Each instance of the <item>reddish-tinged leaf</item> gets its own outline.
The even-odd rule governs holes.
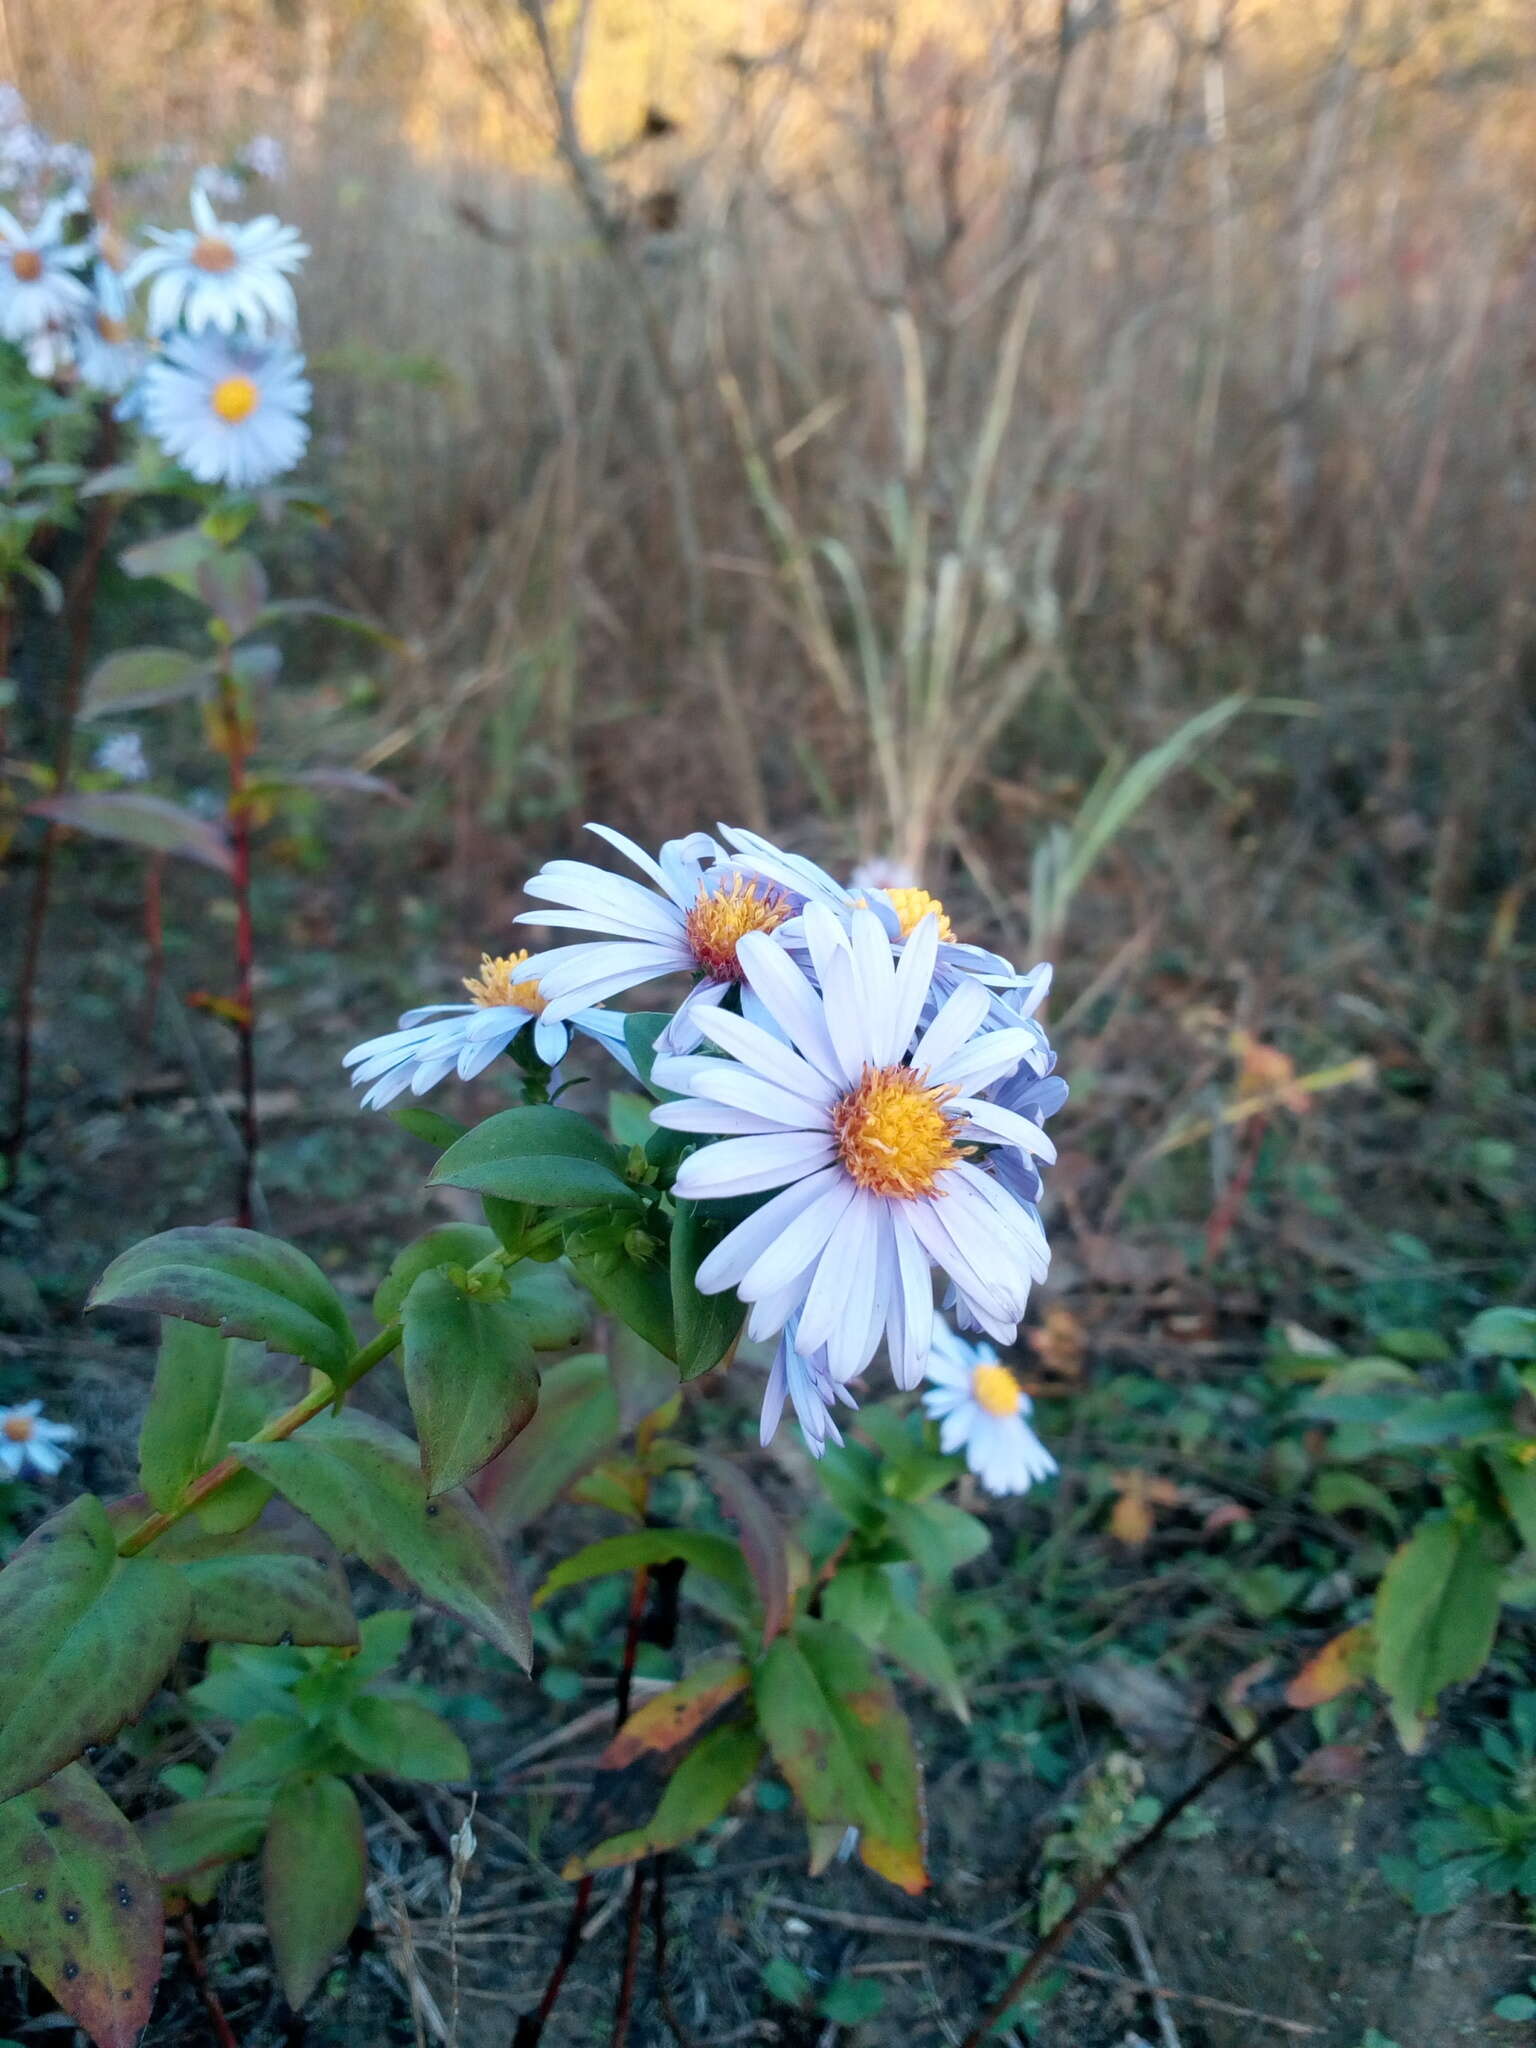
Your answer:
[[[1366,1751],[1362,1744],[1333,1744],[1321,1747],[1308,1755],[1292,1775],[1293,1782],[1305,1785],[1352,1785],[1358,1783],[1365,1773]]]
[[[30,813],[71,829],[124,844],[141,851],[185,857],[227,875],[233,872],[233,856],[224,834],[209,822],[164,799],[136,791],[79,791],[41,799],[28,807]]]
[[[1345,1631],[1324,1644],[1289,1682],[1285,1691],[1285,1699],[1292,1707],[1307,1708],[1318,1706],[1359,1686],[1369,1674],[1374,1650],[1372,1631],[1368,1624],[1360,1624]]]
[[[597,1870],[616,1867],[678,1847],[722,1816],[754,1775],[762,1755],[762,1741],[755,1728],[740,1722],[719,1727],[706,1734],[671,1772],[653,1818],[643,1826],[613,1835],[583,1856],[570,1859],[562,1873],[568,1881]]]
[[[673,1752],[746,1689],[750,1676],[748,1668],[739,1658],[726,1654],[702,1662],[678,1684],[650,1698],[627,1719],[600,1758],[599,1770],[620,1771],[645,1755]]]
[[[596,1354],[583,1354],[548,1369],[542,1376],[539,1407],[531,1423],[480,1476],[474,1489],[477,1500],[498,1528],[510,1532],[539,1519],[574,1480],[603,1460],[620,1441],[619,1409],[606,1359]]]
[[[190,1592],[176,1571],[151,1555],[120,1561],[103,1503],[85,1494],[36,1530],[0,1574],[0,1792],[4,1800],[29,1790],[136,1717],[159,1686],[185,1636],[191,1608]]]
[[[428,1494],[435,1496],[460,1485],[478,1473],[526,1427],[539,1403],[539,1376],[524,1322],[510,1302],[468,1295],[442,1267],[434,1267],[416,1276],[402,1307],[404,1371]]]
[[[297,2011],[308,1999],[330,1959],[356,1926],[365,1897],[367,1854],[362,1818],[353,1790],[340,1778],[325,1776],[287,1784],[274,1802],[263,1854],[263,1886],[266,1921],[283,1990],[290,2006]]]
[[[340,1558],[319,1531],[278,1504],[259,1524],[236,1533],[214,1534],[199,1528],[193,1519],[178,1525],[156,1547],[156,1555],[178,1568],[193,1597],[188,1640],[274,1645],[353,1647],[359,1643],[358,1627]]]
[[[133,1828],[83,1768],[72,1764],[39,1787],[0,1806],[0,1946],[16,1949],[67,2014],[102,2048],[134,2048],[148,2019],[159,1978],[163,1940],[161,1888]]]
[[[760,1725],[777,1764],[794,1789],[809,1822],[859,1827],[859,1854],[867,1867],[913,1895],[928,1884],[923,1858],[924,1822],[920,1774],[911,1732],[891,1686],[866,1649],[847,1631],[829,1622],[802,1621],[793,1633],[777,1637],[758,1666],[755,1687]]]
[[[767,1501],[739,1465],[717,1455],[704,1452],[696,1462],[724,1510],[740,1529],[743,1550],[764,1610],[763,1639],[766,1644],[782,1631],[789,1619],[789,1564],[783,1528]]]

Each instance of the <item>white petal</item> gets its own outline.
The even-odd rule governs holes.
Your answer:
[[[835,1154],[830,1134],[799,1131],[728,1139],[689,1156],[680,1167],[675,1184],[678,1194],[687,1199],[717,1199],[775,1189],[802,1178],[830,1162]]]
[[[843,1174],[834,1178],[809,1206],[792,1219],[738,1281],[738,1292],[743,1300],[752,1302],[793,1285],[816,1260],[855,1195],[855,1184]]]
[[[720,1011],[699,1019],[702,1033],[748,1068],[824,1110],[840,1091],[797,1053],[746,1020]]]
[[[912,1065],[932,1075],[972,1037],[987,1015],[988,999],[985,990],[972,980],[960,984],[947,998],[913,1050]]]
[[[932,1062],[929,1066],[929,1079],[936,1084],[955,1085],[969,1092],[978,1092],[993,1082],[1013,1073],[1031,1058],[1035,1043],[1032,1033],[1022,1028],[989,1032],[973,1039],[945,1060]]]
[[[1054,1142],[1031,1120],[995,1104],[976,1097],[959,1097],[948,1103],[949,1110],[967,1116],[971,1128],[986,1136],[995,1138],[1029,1155],[1052,1161],[1057,1157]]]
[[[752,990],[802,1056],[824,1074],[841,1091],[845,1079],[828,1034],[822,1001],[801,969],[769,934],[748,932],[738,943],[737,958]]]
[[[788,1187],[737,1225],[703,1261],[694,1277],[700,1292],[713,1294],[734,1287],[751,1265],[802,1210],[816,1200],[825,1187],[842,1172],[840,1168],[828,1168]]]
[[[893,1049],[890,1056],[893,1062],[901,1059],[906,1053],[931,990],[938,945],[938,915],[931,913],[922,919],[901,950],[893,991],[889,1041]]]

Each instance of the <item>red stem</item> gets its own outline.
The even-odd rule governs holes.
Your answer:
[[[1267,1120],[1263,1113],[1249,1117],[1244,1149],[1238,1165],[1206,1224],[1205,1257],[1208,1269],[1214,1266],[1238,1218],[1256,1170],[1261,1151]]]
[[[190,1910],[181,1916],[180,1924],[188,1961],[209,2019],[218,2048],[241,2048],[231,2027],[209,1974]]]
[[[95,597],[107,544],[118,511],[117,501],[103,497],[93,502],[84,548],[71,582],[67,605],[69,624],[68,653],[53,764],[53,796],[68,793],[73,768],[75,735],[88,662]],[[14,1009],[16,1060],[10,1124],[3,1151],[12,1183],[24,1148],[30,1108],[36,993],[61,826],[50,822],[42,840],[19,968]],[[101,450],[104,465],[116,457],[117,424],[109,415],[104,423]]]
[[[240,1227],[252,1227],[259,1133],[256,1094],[254,976],[254,933],[251,898],[251,820],[246,796],[247,731],[237,687],[226,666],[220,677],[219,687],[228,772],[227,816],[233,862],[232,884],[236,909],[235,959],[238,1054],[242,1141],[236,1212]]]
[[[648,1865],[642,1861],[633,1872],[627,1911],[624,1960],[617,1998],[610,2048],[627,2048],[633,2009]]]

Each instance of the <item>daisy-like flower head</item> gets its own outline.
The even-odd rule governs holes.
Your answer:
[[[806,896],[792,883],[741,869],[707,833],[665,842],[657,859],[611,827],[589,825],[649,878],[652,888],[581,861],[548,862],[527,884],[528,893],[558,908],[524,912],[518,922],[610,935],[542,952],[537,963],[552,1017],[560,1018],[633,987],[675,973],[691,973],[697,980],[660,1040],[664,1052],[685,1052],[699,1043],[701,1016],[743,988],[745,977],[739,949],[746,936],[774,934],[800,911]]]
[[[71,1453],[63,1447],[75,1440],[77,1433],[72,1427],[51,1422],[44,1416],[40,1400],[0,1409],[0,1474],[13,1480],[29,1470],[45,1477],[56,1476]]]
[[[301,355],[286,345],[207,336],[176,338],[145,373],[139,409],[148,431],[168,455],[200,482],[243,488],[259,486],[290,470],[301,458],[310,436],[306,416],[312,395]]]
[[[122,397],[148,364],[150,351],[132,332],[130,300],[121,275],[121,266],[104,259],[97,262],[92,279],[94,298],[81,320],[75,337],[76,364],[80,380],[87,388],[112,397]]]
[[[1021,978],[1016,988],[992,992],[988,1026],[1001,1029],[1023,1028],[1031,1035],[1032,1051],[1013,1073],[997,1083],[992,1093],[997,1104],[1040,1125],[1062,1108],[1069,1094],[1067,1083],[1055,1074],[1056,1055],[1034,1014],[1050,985],[1051,967],[1041,964]],[[1043,1189],[1036,1162],[1016,1152],[998,1151],[989,1159],[989,1169],[1021,1202],[1036,1203]]]
[[[130,290],[146,279],[153,279],[146,310],[151,333],[162,336],[179,325],[194,334],[209,328],[231,335],[240,326],[253,335],[292,331],[297,326],[297,307],[290,279],[310,252],[297,230],[266,214],[244,223],[222,221],[206,191],[194,184],[190,201],[194,226],[191,230],[144,230],[155,246],[142,252],[130,267],[125,280]]]
[[[87,245],[62,240],[67,215],[62,201],[46,206],[35,225],[28,229],[10,210],[0,206],[0,335],[21,343],[50,330],[62,333],[90,307],[90,292],[75,273],[88,258]]]
[[[987,1492],[997,1495],[1021,1494],[1059,1468],[1028,1422],[1033,1403],[1010,1368],[1001,1363],[990,1345],[968,1342],[938,1318],[927,1368],[928,1386],[921,1399],[926,1412],[940,1424],[940,1448],[946,1453],[964,1452],[969,1466]]]
[[[807,1447],[814,1458],[823,1457],[828,1441],[841,1446],[844,1439],[832,1418],[831,1409],[838,1402],[855,1410],[858,1404],[843,1384],[834,1378],[827,1365],[825,1349],[806,1357],[797,1346],[798,1317],[791,1316],[784,1327],[766,1386],[760,1420],[760,1441],[766,1448],[777,1431],[787,1398],[792,1404]]]
[[[482,956],[479,975],[464,978],[469,1003],[426,1006],[403,1013],[396,1031],[354,1046],[343,1058],[355,1085],[369,1084],[361,1106],[382,1109],[408,1088],[418,1096],[426,1093],[453,1071],[466,1081],[481,1073],[530,1025],[537,1056],[553,1069],[567,1055],[572,1024],[602,1044],[633,1075],[634,1069],[624,1041],[622,1015],[603,1011],[581,1011],[562,1021],[552,1018],[537,976],[529,972],[529,954],[522,951],[506,957]]]
[[[684,1159],[675,1188],[686,1199],[726,1198],[779,1190],[710,1252],[695,1277],[705,1293],[733,1288],[751,1307],[749,1333],[765,1338],[798,1312],[797,1346],[804,1357],[824,1351],[827,1370],[840,1383],[857,1376],[885,1337],[898,1385],[916,1385],[929,1349],[932,1321],[931,1266],[947,1272],[966,1310],[1000,1341],[1012,1341],[1033,1280],[1043,1278],[1050,1258],[1038,1215],[989,1173],[977,1147],[1002,1147],[1049,1159],[1055,1151],[1036,1123],[997,1105],[991,1092],[1033,1052],[1033,1035],[1023,1027],[987,1030],[988,991],[970,979],[948,994],[927,1026],[939,940],[937,918],[925,919],[896,957],[877,915],[856,910],[846,931],[822,905],[811,904],[803,917],[813,979],[767,935],[748,933],[737,950],[748,987],[774,1028],[714,1008],[700,1014],[700,1030],[728,1056],[658,1059],[654,1083],[680,1099],[655,1106],[652,1120],[669,1128],[723,1138]]]

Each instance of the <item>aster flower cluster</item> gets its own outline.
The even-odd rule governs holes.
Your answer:
[[[208,167],[192,182],[190,228],[145,228],[145,247],[133,249],[91,211],[92,165],[83,151],[64,159],[28,121],[19,94],[0,87],[0,192],[23,188],[13,207],[0,206],[0,335],[22,347],[34,376],[47,380],[69,378],[117,402],[119,417],[139,419],[163,452],[201,483],[247,490],[271,482],[297,464],[307,444],[311,392],[298,344],[298,314],[292,280],[309,252],[297,230],[267,213],[242,222],[222,217],[218,207],[240,201],[248,178],[280,175],[283,155],[271,137],[257,137],[237,160],[238,174]],[[147,286],[141,319],[135,295]]]
[[[723,826],[666,843],[655,857],[608,826],[592,827],[643,879],[573,860],[550,861],[526,886],[539,905],[518,921],[584,935],[534,954],[487,961],[465,985],[472,1002],[405,1013],[397,1031],[354,1048],[346,1058],[371,1107],[482,1070],[531,1023],[538,1057],[555,1065],[573,1028],[602,1042],[632,1066],[611,999],[679,974],[692,983],[655,1042],[652,1122],[686,1139],[673,1193],[689,1203],[748,1206],[694,1275],[701,1294],[734,1292],[746,1307],[749,1337],[779,1342],[762,1415],[765,1443],[790,1402],[813,1455],[841,1440],[833,1414],[883,1347],[899,1388],[933,1382],[927,1400],[948,1449],[964,1449],[990,1491],[1020,1491],[1055,1468],[1028,1426],[1029,1398],[993,1349],[971,1345],[935,1313],[935,1274],[954,1322],[1001,1345],[1013,1343],[1032,1288],[1048,1271],[1049,1249],[1040,1216],[1041,1167],[1055,1156],[1043,1124],[1067,1096],[1037,1012],[1051,981],[1045,966],[1020,974],[1006,958],[959,939],[940,903],[914,884],[841,883],[820,866],[753,833]]]

